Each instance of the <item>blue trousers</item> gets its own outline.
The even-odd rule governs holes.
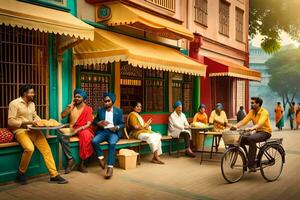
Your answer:
[[[100,143],[106,141],[108,142],[108,157],[107,164],[113,166],[115,162],[115,158],[116,144],[118,142],[119,138],[117,134],[117,133],[111,131],[107,129],[103,129],[105,130],[100,130],[96,132],[95,136],[92,141],[93,146],[96,153],[98,157],[101,156],[103,156],[103,151],[102,151]]]

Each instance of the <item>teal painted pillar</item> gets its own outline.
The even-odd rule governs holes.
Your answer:
[[[58,97],[57,72],[57,53],[56,49],[57,49],[55,41],[55,36],[52,35],[54,34],[49,34],[48,44],[49,48],[49,53],[48,51],[49,57],[49,74],[48,72],[49,78],[49,118],[55,119],[58,120],[58,102],[57,95]]]
[[[72,49],[69,49],[65,51],[63,55],[62,69],[62,110],[69,104],[71,103],[72,99],[72,81],[76,81],[74,80],[72,80],[72,69],[73,65],[72,58]],[[69,8],[72,15],[77,16],[77,0],[67,0],[67,8]],[[61,122],[64,122],[65,123],[67,119],[65,119]]]
[[[72,99],[72,59],[72,50],[66,50],[63,56],[62,71],[62,110],[69,104],[71,103]],[[62,122],[67,122],[65,121],[64,121]]]
[[[195,114],[198,110],[198,108],[200,104],[200,77],[198,76],[194,78],[193,83],[193,101],[192,99],[193,105],[193,114]]]

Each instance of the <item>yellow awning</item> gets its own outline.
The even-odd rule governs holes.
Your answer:
[[[99,29],[95,29],[95,41],[84,41],[75,47],[74,48],[74,65],[82,65],[97,64],[117,61],[128,61],[131,65],[145,68],[161,70],[182,73],[203,76],[205,76],[206,70],[206,66],[195,61],[184,55],[175,49],[161,45],[146,41],[105,30]]]
[[[250,69],[248,67],[236,64],[219,58],[207,57],[204,58],[204,63],[208,66],[207,70],[208,74],[209,77],[222,76],[228,76],[233,77],[250,80],[257,81],[261,81],[261,73],[258,71]]]
[[[42,32],[46,32],[63,35],[76,38],[93,40],[94,36],[94,28],[73,16],[67,12],[56,10],[18,1],[14,0],[0,0],[0,24],[10,25],[14,27],[17,26],[17,27],[38,30]]]
[[[184,26],[159,17],[148,13],[120,3],[114,3],[106,6],[111,8],[112,15],[110,19],[104,22],[106,24],[109,26],[130,25],[144,30],[149,31],[162,36],[173,39],[178,39],[185,38],[192,41],[194,37],[192,32],[185,28]]]

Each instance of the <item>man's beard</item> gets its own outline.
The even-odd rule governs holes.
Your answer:
[[[34,102],[34,97],[27,97],[27,98],[30,102]]]
[[[84,101],[79,101],[81,102],[74,102],[74,105],[77,106],[82,105],[80,104]]]

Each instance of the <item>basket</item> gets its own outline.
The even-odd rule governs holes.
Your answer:
[[[233,145],[238,146],[240,144],[241,136],[239,132],[235,131],[227,131],[222,133],[222,138],[226,146],[227,145]]]

